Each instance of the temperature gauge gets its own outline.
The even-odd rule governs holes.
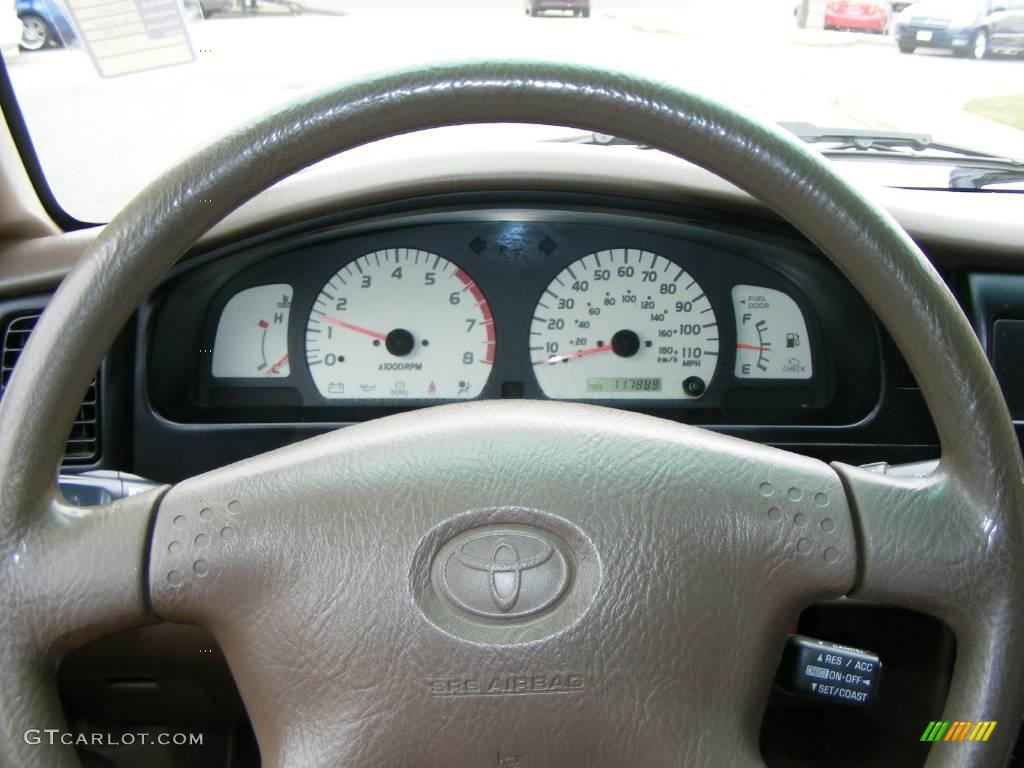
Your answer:
[[[731,291],[737,325],[737,334],[735,374],[738,378],[790,379],[809,379],[812,375],[812,360],[805,320],[800,309],[790,296],[778,290],[748,285],[737,285]]]
[[[288,324],[293,292],[292,285],[272,284],[247,289],[235,294],[224,307],[219,320],[213,349],[212,374],[218,378],[283,378],[290,375],[287,335]]]

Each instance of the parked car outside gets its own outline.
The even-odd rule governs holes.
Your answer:
[[[537,16],[552,11],[571,11],[573,16],[581,16],[585,18],[590,17],[590,0],[525,0],[525,13],[529,16]]]
[[[1024,53],[1024,0],[919,0],[898,16],[895,26],[895,34],[899,51],[912,54],[917,48],[937,48],[950,50],[959,55],[976,59],[983,59],[994,51]]]
[[[882,34],[887,30],[891,12],[888,3],[882,2],[860,2],[849,0],[830,0],[826,7],[824,24],[825,30],[864,31]]]
[[[23,26],[20,45],[23,50],[36,51],[51,46],[63,46],[73,43],[76,39],[75,31],[65,10],[56,0],[16,0],[16,9]]]
[[[0,51],[6,61],[14,56],[18,55],[22,31],[22,24],[16,13],[13,3],[4,6],[4,10],[0,11]]]

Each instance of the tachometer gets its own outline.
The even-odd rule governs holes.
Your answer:
[[[473,398],[480,394],[491,371],[495,350],[495,333],[490,307],[475,282],[464,271],[438,255],[417,249],[399,248],[374,251],[346,265],[327,282],[314,302],[306,327],[306,355],[311,375],[320,394],[327,398],[353,400],[386,399],[412,400]]]
[[[615,249],[593,253],[575,262],[556,276],[539,300],[531,325],[530,350],[538,383],[547,397],[565,399],[672,399],[701,397],[715,373],[719,344],[718,326],[713,307],[698,282],[672,261],[646,250]]]

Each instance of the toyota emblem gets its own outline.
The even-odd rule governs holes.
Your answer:
[[[440,592],[456,606],[476,616],[492,619],[521,619],[542,612],[557,602],[569,586],[571,571],[562,543],[546,532],[524,526],[487,526],[468,531],[449,541],[439,552],[434,564],[434,581]]]

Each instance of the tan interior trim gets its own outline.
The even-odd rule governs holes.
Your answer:
[[[431,194],[487,190],[520,190],[585,192],[625,196],[663,202],[686,203],[777,220],[772,212],[732,185],[706,171],[659,152],[568,144],[526,144],[506,148],[499,153],[488,149],[426,153],[407,144],[400,147],[375,144],[327,161],[276,185],[230,215],[200,240],[197,249],[209,248],[292,223],[349,208]],[[1024,269],[1024,195],[861,188],[887,209],[928,250],[942,250],[942,263],[951,265],[981,258],[986,264]],[[0,248],[0,296],[52,289],[75,262],[101,228],[57,235],[51,221],[50,230],[26,235]]]
[[[56,235],[60,232],[41,204],[25,168],[6,121],[0,119],[0,243],[9,243]],[[6,260],[6,255],[0,255],[0,259]],[[0,254],[7,250],[0,247]]]

